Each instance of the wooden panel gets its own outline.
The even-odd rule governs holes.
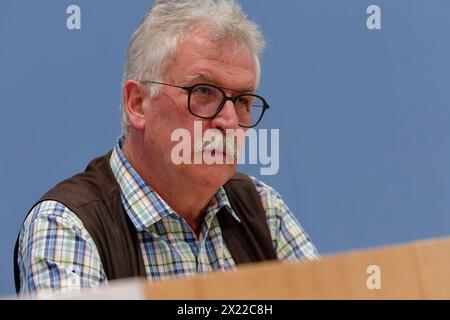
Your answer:
[[[241,266],[238,271],[222,273],[211,273],[183,279],[158,282],[148,282],[145,296],[149,299],[416,299],[433,298],[450,299],[450,238],[446,238],[364,251],[358,251],[325,257],[320,260],[293,263],[273,262]],[[370,290],[367,285],[368,274],[366,269],[373,264],[380,267],[381,288]]]
[[[450,299],[450,247],[448,239],[442,239],[440,240],[426,242],[415,245],[412,246],[416,254],[419,271],[418,276],[420,280],[423,296],[429,299]]]

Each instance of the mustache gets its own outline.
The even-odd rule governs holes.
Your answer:
[[[234,156],[234,161],[238,160],[241,154],[241,151],[237,142],[234,136],[229,136],[223,133],[219,130],[209,129],[209,139],[203,139],[199,141],[194,141],[194,151],[195,153],[207,151],[210,152],[215,151],[219,151],[224,153],[228,157]]]

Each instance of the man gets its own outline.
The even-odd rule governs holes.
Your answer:
[[[41,295],[58,289],[67,290],[100,286],[115,279],[142,275],[154,280],[185,276],[215,270],[234,270],[238,264],[273,259],[288,261],[317,258],[316,250],[278,193],[260,180],[236,173],[237,161],[218,163],[174,163],[172,150],[176,144],[171,137],[174,131],[181,128],[193,133],[195,120],[200,123],[203,131],[212,130],[220,139],[227,131],[253,127],[258,123],[268,106],[264,99],[255,93],[260,75],[258,56],[264,43],[256,25],[249,21],[233,1],[196,0],[156,1],[131,39],[126,59],[123,86],[123,121],[124,135],[110,153],[91,162],[85,172],[64,181],[44,195],[34,206],[28,215],[21,230],[16,247],[16,285],[23,294]],[[224,140],[225,151],[213,155],[226,157],[229,152],[236,150],[233,141]],[[193,146],[191,156],[211,150],[207,142],[199,149]]]

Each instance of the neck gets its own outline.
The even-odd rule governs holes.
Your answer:
[[[183,175],[178,174],[166,167],[159,161],[146,152],[144,147],[132,147],[135,146],[143,146],[143,144],[135,144],[136,137],[128,136],[125,140],[122,146],[122,150],[126,158],[144,181],[177,213],[187,222],[198,237],[200,233],[204,218],[204,211],[210,200],[217,191],[220,186],[216,186],[197,184],[193,183],[191,179],[185,179]]]

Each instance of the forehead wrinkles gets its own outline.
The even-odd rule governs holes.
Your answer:
[[[169,60],[168,64],[175,63],[179,60],[189,56],[194,57],[216,60],[226,64],[233,64],[235,58],[241,57],[247,54],[252,57],[253,55],[250,48],[230,36],[211,36],[207,30],[201,29],[202,25],[196,25],[186,32],[178,38],[176,50]],[[255,64],[253,60],[251,64]]]
[[[247,49],[251,51],[248,45],[249,42],[247,38],[243,37],[240,32],[233,31],[234,27],[232,26],[229,28],[223,28],[217,27],[214,23],[208,22],[202,22],[191,25],[185,32],[183,32],[180,36],[178,40],[179,44],[185,41],[188,41],[194,38],[201,38],[218,47],[216,48],[221,48],[228,44],[232,46],[235,51],[239,51],[243,49]]]
[[[222,85],[221,80],[228,82],[240,82],[239,86],[236,90],[243,91],[254,90],[256,83],[256,69],[255,60],[248,48],[240,48],[229,42],[221,47],[204,37],[196,37],[187,41],[181,43],[176,53],[173,57],[167,70],[167,75],[172,76],[172,80],[184,81],[197,80]]]

